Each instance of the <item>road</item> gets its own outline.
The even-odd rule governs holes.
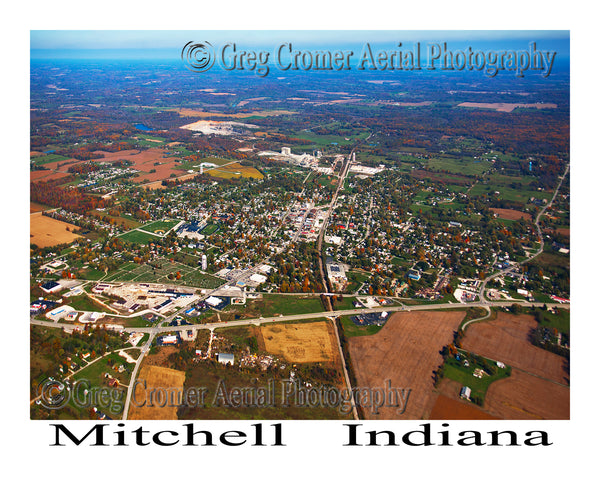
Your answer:
[[[485,288],[488,282],[496,278],[507,274],[522,266],[524,264],[532,260],[543,252],[544,246],[544,241],[543,234],[539,225],[539,220],[548,208],[551,206],[555,199],[569,170],[570,165],[567,165],[565,171],[561,177],[559,182],[550,201],[539,211],[535,219],[534,225],[535,225],[540,242],[540,246],[537,252],[528,258],[509,267],[493,274],[484,279],[481,283],[479,293],[479,297],[482,302],[486,302],[487,300],[485,296]]]

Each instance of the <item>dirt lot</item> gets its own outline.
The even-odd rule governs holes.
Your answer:
[[[141,382],[146,381],[146,387],[144,391],[143,385],[137,384],[130,406],[128,418],[132,420],[177,420],[177,407],[168,404],[176,405],[179,401],[178,397],[174,393],[172,400],[169,396],[168,392],[172,392],[183,391],[183,387],[185,379],[185,372],[181,371],[153,365],[146,365],[141,370],[138,379]],[[166,396],[161,396],[158,392],[167,392]],[[145,399],[147,404],[141,406]]]
[[[81,237],[65,229],[68,228],[71,230],[78,228],[70,224],[51,218],[47,216],[43,216],[40,212],[30,214],[30,243],[35,244],[41,248],[65,243],[69,243]]]
[[[462,342],[462,348],[494,360],[499,360],[509,365],[550,380],[568,385],[568,375],[565,369],[568,362],[562,357],[532,345],[528,339],[529,332],[538,325],[531,315],[513,315],[501,312],[494,321],[475,323],[468,327],[465,337]]]
[[[497,214],[499,218],[511,220],[517,220],[523,218],[527,220],[531,220],[531,215],[527,213],[521,212],[517,210],[510,209],[494,208],[489,209]]]
[[[283,356],[287,361],[300,363],[330,361],[334,361],[339,357],[332,325],[326,321],[320,322],[263,326],[260,330],[266,349],[269,353]]]
[[[468,329],[462,344],[463,348],[492,359],[499,360],[513,367],[511,377],[494,383],[488,388],[484,408],[493,415],[509,419],[568,419],[570,400],[568,361],[562,357],[531,345],[527,339],[529,331],[537,325],[534,318],[528,315],[516,316],[501,312],[495,320],[471,325]]]
[[[370,409],[364,409],[365,419],[418,419],[427,418],[434,405],[437,396],[433,386],[433,373],[443,361],[440,349],[452,341],[454,332],[464,317],[464,312],[446,312],[423,311],[395,313],[383,328],[375,335],[349,338],[350,353],[358,387],[369,387],[378,388],[383,387],[385,381],[389,379],[392,387],[411,389],[405,412],[400,415],[395,407],[382,407],[378,415],[372,415]]]

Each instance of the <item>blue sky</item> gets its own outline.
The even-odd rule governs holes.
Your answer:
[[[414,31],[369,30],[359,31],[336,30],[310,31],[287,31],[267,30],[245,31],[202,30],[198,31],[138,30],[32,30],[30,34],[32,58],[75,57],[126,57],[129,51],[135,50],[138,57],[140,51],[144,51],[146,57],[166,58],[171,56],[172,52],[179,51],[189,41],[208,41],[215,45],[233,42],[249,47],[273,48],[283,42],[294,42],[300,47],[304,48],[363,44],[367,42],[374,44],[387,44],[394,48],[400,40],[406,44],[418,41],[423,43],[444,42],[453,43],[458,47],[470,45],[491,48],[524,48],[532,41],[536,41],[546,49],[558,50],[561,55],[569,56],[569,31],[547,31],[537,30],[495,31],[487,30],[469,31],[465,30],[433,31],[426,30]]]

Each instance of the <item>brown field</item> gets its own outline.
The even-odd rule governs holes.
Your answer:
[[[532,315],[512,315],[501,311],[495,320],[470,325],[462,342],[462,348],[494,360],[499,360],[511,366],[564,385],[568,385],[569,377],[566,372],[567,360],[562,357],[542,349],[531,344],[528,339],[529,332],[538,325]]]
[[[137,384],[130,406],[128,418],[132,420],[177,420],[177,404],[180,398],[174,393],[172,399],[158,396],[151,397],[150,394],[153,390],[159,392],[163,389],[168,392],[183,392],[183,387],[185,380],[185,372],[168,368],[152,365],[146,365],[141,370],[138,378],[140,382],[146,381],[146,387],[144,392],[143,385]],[[142,406],[143,399],[147,399],[147,404]],[[148,405],[152,400],[152,406]],[[166,402],[164,406],[159,406]],[[169,407],[169,402],[173,405]]]
[[[53,180],[61,178],[69,177],[71,174],[64,172],[49,170],[35,170],[30,172],[30,182],[37,182],[44,181]]]
[[[48,163],[42,165],[46,168],[56,171],[63,172],[67,172],[68,168],[76,164],[80,163],[84,163],[86,162],[81,160],[70,158],[67,159]]]
[[[98,162],[111,162],[121,160],[127,160],[134,164],[131,168],[140,171],[138,176],[133,178],[134,183],[140,183],[146,180],[150,182],[159,181],[170,178],[171,174],[179,175],[180,171],[176,169],[178,165],[175,161],[175,157],[165,155],[167,153],[163,148],[153,147],[146,150],[127,150],[119,152],[106,152],[98,151],[93,153],[103,153],[105,158],[94,160]],[[149,173],[153,168],[157,172]],[[156,163],[161,163],[158,165],[153,165]]]
[[[511,377],[491,384],[487,393],[484,407],[491,414],[507,419],[521,420],[546,419],[570,419],[570,388],[532,375],[513,368]]]
[[[349,348],[358,387],[382,388],[387,380],[391,381],[392,387],[400,389],[411,389],[405,412],[401,415],[395,407],[382,407],[377,415],[372,414],[370,409],[366,408],[362,410],[366,419],[419,419],[426,418],[433,407],[437,396],[433,384],[433,373],[443,361],[440,349],[452,341],[454,332],[464,317],[464,312],[452,312],[416,311],[393,314],[384,327],[375,335],[349,338]]]
[[[33,202],[30,202],[30,213],[40,212],[46,210],[51,209],[52,207]]]
[[[65,243],[69,243],[76,239],[81,238],[80,236],[66,230],[67,227],[72,230],[77,227],[67,223],[43,215],[40,212],[30,214],[30,243],[36,245],[41,248]]]
[[[517,108],[533,108],[538,109],[553,108],[557,108],[557,104],[547,103],[542,104],[538,103],[531,104],[519,103],[490,103],[468,102],[464,102],[458,105],[460,107],[480,108],[489,109],[493,109],[497,111],[510,113]]]
[[[489,322],[474,324],[469,327],[462,343],[463,348],[495,360],[499,360],[513,367],[511,377],[493,383],[487,391],[484,408],[491,414],[510,419],[569,419],[570,398],[568,361],[560,356],[531,345],[527,339],[529,331],[537,325],[534,318],[528,315],[516,316],[500,312],[497,318]]]
[[[251,117],[261,117],[296,114],[297,112],[282,110],[264,110],[248,112],[243,112],[231,114],[227,114],[218,112],[210,112],[185,108],[179,108],[177,109],[169,109],[166,111],[175,111],[182,117],[188,117],[207,118],[214,117],[233,118],[237,119]]]
[[[530,222],[531,216],[530,214],[511,209],[494,208],[490,208],[490,210],[497,214],[499,218],[511,220],[517,220],[523,218]]]
[[[470,403],[458,399],[448,397],[440,394],[437,398],[433,408],[429,416],[429,420],[490,420],[499,418],[487,413]]]
[[[292,324],[268,325],[260,329],[267,352],[283,356],[287,361],[301,363],[335,361],[339,357],[332,325],[328,322],[319,322]]]

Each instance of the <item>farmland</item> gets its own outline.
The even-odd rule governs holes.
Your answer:
[[[511,377],[494,383],[488,389],[484,408],[492,414],[511,419],[569,418],[569,365],[565,358],[532,345],[529,341],[529,333],[537,324],[532,316],[500,313],[495,320],[474,324],[469,327],[462,343],[463,348],[471,351],[503,362],[513,367]]]
[[[331,323],[327,322],[313,322],[309,323],[268,325],[260,329],[265,344],[266,350],[271,353],[283,356],[287,361],[300,363],[333,361],[336,357],[337,351]]]
[[[70,230],[77,229],[73,225],[54,219],[44,215],[40,212],[30,214],[30,243],[36,245],[41,248],[66,243],[70,243],[82,236],[75,234]]]
[[[394,407],[381,407],[380,414],[375,417],[368,411],[364,411],[366,419],[420,419],[429,414],[437,397],[433,389],[433,373],[442,362],[441,349],[452,341],[453,333],[464,317],[464,312],[403,312],[394,314],[377,334],[349,338],[349,351],[358,387],[379,387],[388,379],[393,387],[411,389],[405,412],[399,415]]]
[[[180,398],[176,392],[181,392],[185,381],[185,372],[154,365],[148,365],[143,367],[139,375],[138,381],[135,392],[133,394],[134,401],[130,404],[129,418],[133,420],[177,420],[177,406]],[[151,392],[175,392],[173,399],[169,397],[167,393],[151,395]],[[146,404],[142,403],[146,400]]]
[[[264,177],[262,173],[252,167],[247,167],[237,163],[231,163],[208,170],[205,172],[210,176],[229,179],[234,178],[244,178],[261,179]]]

